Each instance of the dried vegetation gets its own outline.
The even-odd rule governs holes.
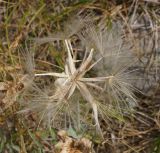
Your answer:
[[[103,0],[97,1],[88,0],[66,1],[61,0],[59,1],[39,0],[41,1],[16,0],[18,1],[0,1],[0,112],[0,152],[5,153],[10,153],[14,152],[25,153],[31,152],[36,153],[43,152],[47,153],[51,152],[70,153],[87,153],[91,152],[102,153],[140,153],[160,153],[160,78],[160,36],[160,4],[158,0],[145,0],[121,1],[115,0],[107,1]]]

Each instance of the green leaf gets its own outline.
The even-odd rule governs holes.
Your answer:
[[[35,144],[39,147],[42,148],[42,146],[38,140],[36,138],[34,134],[29,131],[28,132],[28,133],[32,139]]]
[[[13,149],[14,150],[18,152],[20,152],[20,147],[16,145],[13,144],[11,145]]]
[[[154,143],[154,146],[152,150],[153,150],[152,153],[160,153],[160,137],[156,138],[156,139]]]
[[[56,140],[56,134],[54,129],[50,127],[49,130],[50,133],[53,140]]]
[[[6,137],[4,136],[2,131],[0,129],[0,152],[2,152],[5,144],[6,142]]]
[[[79,2],[75,4],[85,4],[93,1],[94,0],[79,0]]]
[[[72,127],[70,127],[67,132],[69,136],[73,137],[74,138],[79,138],[79,137],[76,132]]]

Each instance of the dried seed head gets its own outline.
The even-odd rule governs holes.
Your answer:
[[[57,122],[66,126],[72,126],[76,127],[76,124],[82,125],[87,123],[86,114],[94,117],[94,122],[91,121],[90,123],[96,123],[96,127],[100,130],[99,119],[100,116],[107,116],[107,118],[111,116],[119,118],[118,113],[122,114],[123,110],[129,109],[127,99],[129,99],[130,103],[137,101],[134,94],[135,89],[130,83],[130,73],[129,69],[134,62],[130,63],[132,61],[132,57],[130,53],[129,46],[124,44],[121,34],[115,36],[115,27],[108,30],[102,23],[98,29],[94,26],[90,27],[86,27],[86,31],[80,37],[85,44],[85,48],[89,48],[93,47],[95,51],[93,54],[93,49],[86,50],[88,56],[84,57],[84,58],[81,62],[79,67],[76,67],[75,62],[77,59],[76,52],[74,51],[70,40],[66,39],[64,42],[66,49],[67,53],[67,57],[65,65],[65,69],[63,73],[50,72],[41,74],[35,74],[34,77],[40,77],[51,76],[55,77],[54,88],[52,95],[43,92],[35,89],[34,93],[35,93],[31,101],[32,103],[28,107],[30,110],[35,111],[39,114],[41,119],[47,120],[49,124],[55,126],[59,125],[55,125]],[[92,69],[97,73],[92,78],[92,74],[89,74],[90,78],[86,78],[86,73]],[[33,69],[33,64],[30,65],[28,69]],[[92,108],[93,116],[89,113]],[[32,63],[31,58],[28,63]],[[88,106],[87,110],[84,106]],[[93,59],[97,61],[93,62]],[[78,97],[77,99],[74,97]]]

